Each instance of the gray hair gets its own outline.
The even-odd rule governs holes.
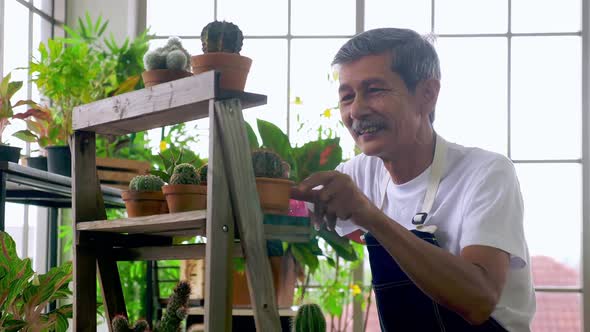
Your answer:
[[[428,79],[435,79],[440,80],[441,76],[439,59],[430,37],[424,37],[414,31],[409,29],[387,28],[380,28],[366,31],[357,35],[345,43],[339,50],[335,56],[332,65],[337,65],[351,62],[359,59],[365,56],[381,54],[390,51],[393,55],[391,70],[399,74],[409,91],[414,93],[417,86],[420,81]],[[434,110],[430,115],[430,121],[434,122]]]

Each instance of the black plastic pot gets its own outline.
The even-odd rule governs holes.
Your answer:
[[[47,157],[43,156],[38,156],[40,157],[27,157],[25,158],[27,166],[32,168],[41,170],[46,171],[48,170]]]
[[[7,161],[15,163],[18,163],[20,156],[20,152],[21,148],[0,144],[0,161]]]
[[[69,146],[53,146],[44,148],[47,152],[47,168],[49,172],[70,177],[71,177],[71,154]]]

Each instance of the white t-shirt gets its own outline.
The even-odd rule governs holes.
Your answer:
[[[521,332],[530,330],[530,323],[535,311],[536,306],[530,266],[530,259],[523,229],[523,203],[519,185],[513,164],[504,156],[477,148],[469,148],[453,143],[449,144],[443,175],[426,225],[437,225],[436,235],[441,247],[458,256],[462,249],[471,245],[483,245],[498,248],[510,254],[510,267],[504,289],[492,316],[509,331]],[[430,167],[417,177],[406,183],[397,186],[390,180],[386,190],[387,198],[383,207],[384,213],[408,229],[415,229],[410,220],[421,210],[430,174]],[[384,178],[390,176],[380,158],[367,156],[362,154],[338,166],[337,170],[350,176],[367,197],[377,206],[381,206]],[[349,221],[337,220],[336,231],[342,236],[360,228]]]

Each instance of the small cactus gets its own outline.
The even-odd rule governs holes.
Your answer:
[[[198,185],[200,182],[200,177],[197,170],[193,165],[187,163],[178,164],[174,169],[172,175],[170,178],[170,185],[181,184],[187,184]]]
[[[170,37],[165,46],[156,49],[148,52],[144,56],[144,63],[146,70],[161,69],[169,69],[190,71],[190,54],[183,47],[180,39],[176,37]]]
[[[164,185],[164,181],[160,178],[156,176],[152,175],[140,175],[135,177],[131,180],[129,185],[129,189],[133,191],[160,191],[163,185]]]
[[[174,290],[161,321],[156,324],[154,328],[154,332],[181,332],[181,323],[187,316],[187,311],[191,289],[190,284],[184,281],[180,281],[177,285]]]
[[[269,150],[257,150],[252,153],[252,163],[254,171],[256,177],[281,178],[286,178],[288,173],[288,172],[283,161],[279,155]]]
[[[297,313],[292,323],[292,332],[326,332],[326,321],[322,311],[320,307],[316,304],[304,304],[299,308]]]
[[[198,170],[198,172],[200,176],[200,182],[203,184],[207,183],[208,171],[208,164],[203,164]]]
[[[126,317],[122,315],[118,315],[114,317],[112,322],[113,332],[140,332],[149,331],[149,326],[146,320],[139,320],[132,326],[130,326],[128,321]]]
[[[202,51],[205,53],[222,52],[239,54],[243,44],[243,35],[238,26],[230,22],[222,21],[215,21],[206,25],[201,32]]]

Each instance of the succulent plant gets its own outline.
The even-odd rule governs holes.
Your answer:
[[[177,284],[174,290],[161,321],[157,322],[154,327],[153,332],[180,332],[182,322],[187,316],[187,311],[191,289],[189,283],[182,281]],[[126,317],[122,315],[116,315],[112,322],[113,332],[141,332],[150,331],[148,323],[144,320],[139,320],[131,327]]]
[[[320,307],[316,304],[305,304],[299,307],[297,314],[292,322],[292,332],[326,332],[326,321],[322,311]]]
[[[129,189],[133,191],[160,191],[165,182],[157,176],[151,175],[140,175],[135,177],[131,180],[129,185]]]
[[[234,53],[239,54],[243,44],[243,35],[238,26],[230,22],[222,21],[213,21],[204,27],[201,33],[202,51],[205,53],[219,52]]]
[[[208,171],[208,164],[203,164],[198,170],[201,184],[203,184],[207,183]]]
[[[165,46],[147,52],[144,56],[144,63],[146,70],[161,69],[169,69],[190,71],[190,54],[183,47],[181,41],[178,37],[170,37]]]
[[[273,151],[267,150],[261,149],[263,150],[257,150],[252,152],[252,163],[254,171],[256,177],[281,178],[288,178],[288,170],[280,156]]]
[[[191,184],[196,185],[200,183],[200,178],[199,174],[197,170],[193,165],[186,163],[176,165],[174,169],[169,183],[172,185],[181,184]]]

